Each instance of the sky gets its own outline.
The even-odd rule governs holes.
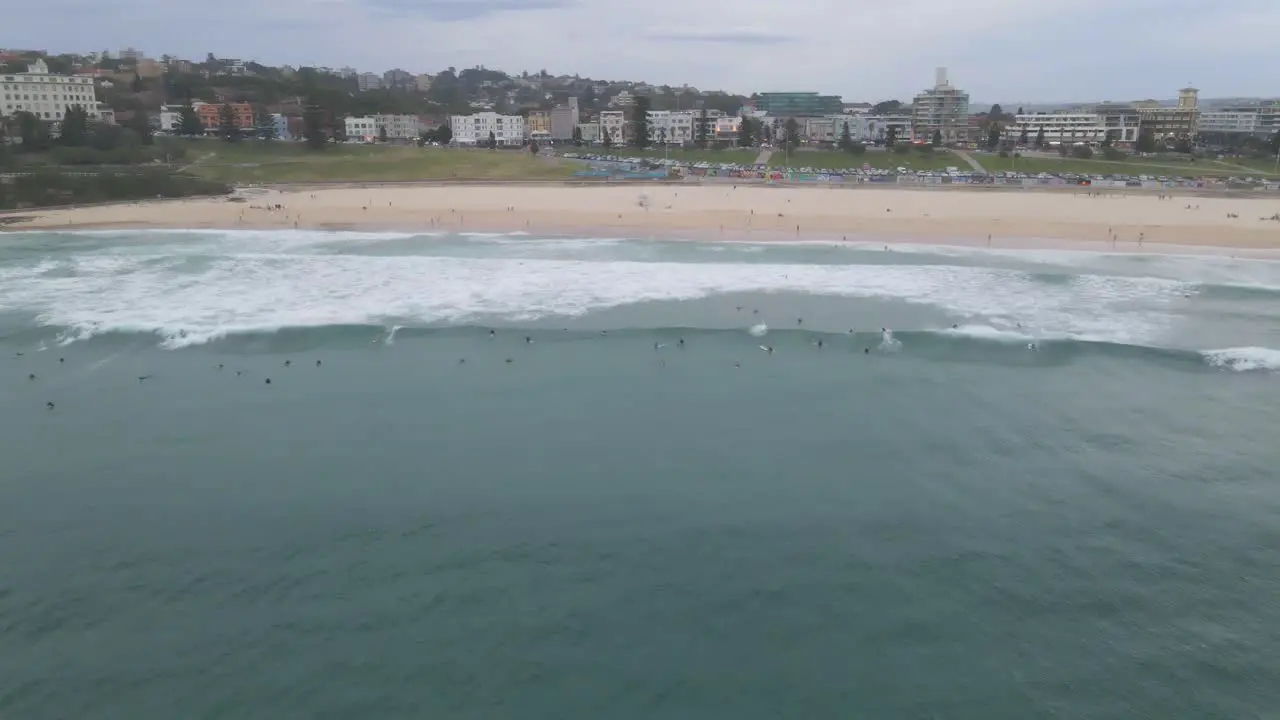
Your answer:
[[[1008,104],[1173,98],[1187,84],[1200,88],[1202,97],[1280,96],[1275,70],[1280,64],[1280,0],[962,0],[722,0],[718,2],[593,0],[229,0],[193,3],[170,0],[117,0],[101,4],[84,0],[0,1],[0,17],[19,18],[0,27],[0,47],[76,53],[137,47],[153,58],[165,53],[201,60],[209,53],[274,65],[350,67],[374,73],[397,67],[417,73],[481,65],[515,74],[525,70],[723,90],[730,92],[811,91],[841,95],[848,101],[904,100],[933,84],[935,66],[947,66],[952,84],[969,92],[973,100]]]

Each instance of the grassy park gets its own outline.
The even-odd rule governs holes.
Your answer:
[[[795,168],[809,167],[818,170],[828,170],[860,168],[866,165],[876,169],[895,169],[900,167],[919,171],[944,170],[948,167],[968,169],[968,164],[948,150],[920,151],[914,149],[907,153],[900,153],[870,148],[866,152],[859,154],[836,150],[801,150],[787,154],[777,150],[773,153],[769,165],[776,168],[790,167]]]
[[[443,180],[550,180],[570,178],[576,168],[568,162],[512,150],[495,150],[425,148],[385,145],[330,144],[321,150],[313,150],[300,143],[245,140],[232,143],[214,140],[186,140],[187,172],[210,179],[239,184],[257,183]]]

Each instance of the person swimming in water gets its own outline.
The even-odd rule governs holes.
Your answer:
[[[318,359],[317,358],[315,365],[317,366],[315,367],[319,367],[322,365],[322,361]]]
[[[47,409],[52,410],[55,408],[55,404],[51,401],[46,403],[46,405]]]
[[[269,378],[265,378],[264,384],[272,384],[272,380]]]
[[[678,345],[682,350],[685,345],[685,342],[683,338],[678,339]]]
[[[37,376],[33,373],[29,374],[28,378],[31,382],[37,379]]]

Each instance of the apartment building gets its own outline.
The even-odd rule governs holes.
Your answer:
[[[29,112],[43,120],[57,120],[63,117],[68,109],[78,106],[84,108],[92,120],[100,119],[97,100],[92,79],[88,77],[51,74],[43,60],[37,60],[29,64],[26,72],[0,75],[0,116],[11,116],[17,112]]]
[[[382,139],[384,132],[387,140],[415,140],[420,136],[421,123],[417,115],[400,115],[381,114],[370,116],[344,118],[344,130],[348,140],[370,142]]]
[[[601,138],[601,126],[599,122],[588,122],[584,123],[580,123],[576,126],[581,135],[582,142],[589,144],[598,143]]]
[[[358,91],[363,92],[382,88],[382,78],[376,74],[372,73],[362,73],[356,76]]]
[[[599,119],[602,140],[607,136],[611,143],[615,145],[623,144],[629,141],[631,134],[627,121],[627,113],[619,110],[600,112]]]
[[[890,129],[894,130],[896,140],[910,141],[913,137],[912,130],[914,119],[913,115],[905,114],[894,114],[892,115],[873,115],[857,116],[850,119],[850,127],[853,138],[861,142],[882,143],[886,140]]]
[[[572,138],[573,129],[579,125],[580,121],[578,98],[570,96],[566,104],[557,106],[551,110],[550,123],[550,132],[552,140],[567,140]]]
[[[1141,125],[1141,117],[1136,108],[1129,106],[1104,103],[1095,106],[1094,111],[1101,119],[1107,137],[1113,144],[1126,147],[1136,144]]]
[[[1258,132],[1259,120],[1259,113],[1255,111],[1224,110],[1222,111],[1205,111],[1200,114],[1198,129],[1199,134],[1242,134],[1251,135]]]
[[[525,119],[518,115],[503,115],[493,112],[482,112],[469,115],[456,115],[450,117],[450,126],[453,133],[453,142],[460,145],[483,146],[489,142],[491,133],[499,146],[520,146],[524,144],[525,130]]]
[[[526,121],[526,131],[529,137],[538,140],[545,140],[551,138],[551,112],[547,110],[534,110],[529,112]]]
[[[1042,132],[1046,144],[1050,146],[1083,144],[1098,145],[1107,137],[1107,129],[1100,114],[1087,112],[1021,113],[1015,116],[1015,122],[1005,128],[1005,137],[1016,140],[1025,134],[1029,143],[1034,143]]]
[[[649,111],[646,115],[648,119],[650,139],[652,143],[681,144],[695,141],[694,130],[695,113],[691,111]]]
[[[1179,91],[1178,105],[1174,107],[1166,107],[1152,101],[1139,103],[1136,109],[1140,118],[1141,130],[1150,131],[1155,139],[1189,138],[1196,135],[1200,112],[1198,108],[1198,90],[1194,88],[1184,88]]]
[[[949,84],[946,68],[941,67],[936,69],[935,86],[915,96],[913,104],[913,134],[915,138],[932,139],[936,133],[940,133],[944,143],[967,142],[969,130],[969,94]]]
[[[813,92],[768,92],[757,94],[754,104],[754,108],[771,116],[784,118],[793,117],[817,117],[843,113],[844,104],[840,96],[828,96]]]
[[[254,128],[254,119],[252,106],[248,103],[194,103],[193,106],[206,133],[220,131],[222,110],[225,105],[230,107],[236,127],[241,130],[248,130]]]

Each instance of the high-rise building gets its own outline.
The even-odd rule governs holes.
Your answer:
[[[913,104],[913,130],[915,139],[930,141],[939,132],[944,143],[967,142],[969,122],[969,94],[949,84],[946,68],[941,67],[936,70],[935,85],[915,96]]]
[[[578,126],[580,119],[578,97],[570,97],[565,105],[558,105],[550,111],[550,137],[555,140],[568,140],[572,138],[574,128]]]

